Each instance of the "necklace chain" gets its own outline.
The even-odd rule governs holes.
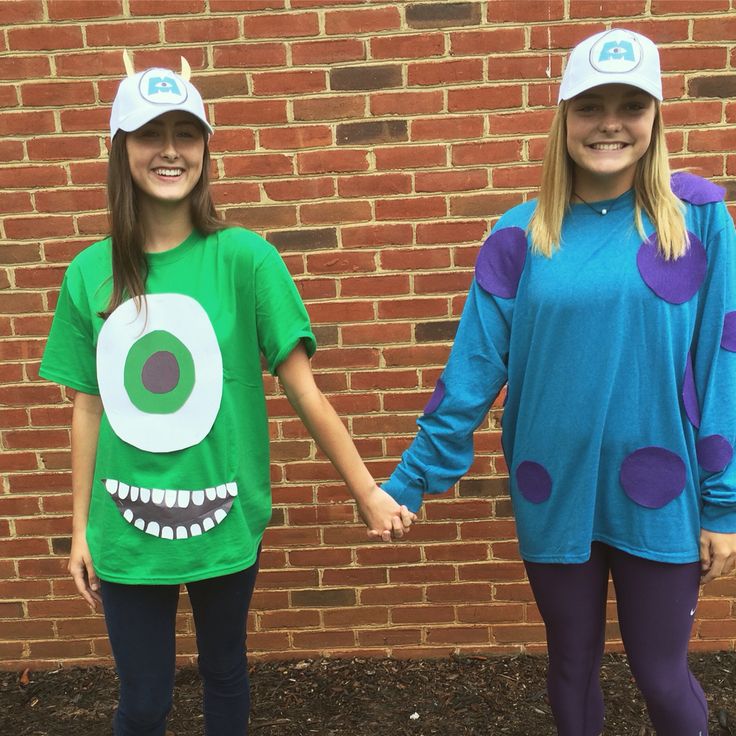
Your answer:
[[[601,216],[605,216],[609,212],[609,208],[603,208],[599,210],[580,196],[577,192],[573,192],[573,195],[576,197],[593,211],[597,214]]]

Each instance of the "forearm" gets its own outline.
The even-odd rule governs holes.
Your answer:
[[[363,500],[375,487],[375,482],[362,460],[346,428],[329,402],[315,385],[295,395],[286,394],[291,403],[317,444],[331,462],[343,479],[351,495],[358,501]]]
[[[100,398],[91,394],[77,393],[74,400],[71,430],[72,499],[73,503],[73,520],[72,527],[73,535],[84,535],[86,530],[93,479],[102,407]]]
[[[359,455],[348,432],[335,411],[316,385],[306,353],[302,345],[298,345],[286,359],[277,367],[277,374],[291,404],[320,448],[330,460],[343,479],[349,491],[357,503],[359,513],[368,530],[368,538],[389,542],[393,535],[397,539],[402,537],[416,517],[405,508],[400,506],[378,487]]]

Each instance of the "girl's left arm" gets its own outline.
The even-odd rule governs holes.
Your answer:
[[[384,491],[378,487],[362,460],[348,432],[332,406],[316,385],[304,345],[300,342],[275,370],[289,401],[320,448],[324,452],[343,479],[350,493],[356,501],[361,518],[367,527],[369,540],[390,541],[392,537],[401,538],[417,517],[404,506],[400,506]]]
[[[702,297],[702,308],[693,348],[693,370],[697,392],[701,402],[701,416],[696,438],[696,448],[700,468],[702,504],[700,546],[702,583],[729,573],[736,567],[736,404],[736,231],[724,202],[715,204],[716,216],[711,223],[713,235],[707,239],[708,269]]]

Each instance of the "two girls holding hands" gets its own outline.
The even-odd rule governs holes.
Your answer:
[[[122,687],[115,734],[163,735],[173,685],[175,615],[179,584],[187,584],[194,613],[205,694],[206,734],[246,734],[248,706],[244,624],[254,583],[261,537],[270,514],[267,428],[260,363],[262,353],[306,425],[343,477],[374,540],[402,537],[426,493],[445,491],[467,471],[473,459],[472,435],[503,385],[508,384],[502,431],[522,557],[548,633],[549,693],[559,736],[599,736],[604,726],[599,669],[605,638],[605,606],[609,573],[614,579],[623,641],[659,736],[706,736],[708,711],[702,691],[688,669],[686,656],[700,582],[731,571],[736,557],[736,269],[736,236],[719,187],[690,174],[670,175],[661,113],[662,89],[657,48],[640,34],[615,29],[588,38],[571,51],[549,140],[538,197],[506,212],[483,245],[450,357],[420,423],[420,432],[381,491],[370,477],[338,417],[315,386],[308,361],[316,346],[303,305],[277,252],[253,233],[225,226],[216,217],[207,186],[209,126],[199,94],[184,74],[153,68],[123,80],[112,110],[109,185],[112,235],[77,256],[66,274],[41,374],[76,390],[72,428],[74,525],[70,570],[87,601],[102,599]]]

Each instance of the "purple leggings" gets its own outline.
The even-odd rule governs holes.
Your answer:
[[[546,628],[549,658],[548,693],[559,736],[599,736],[603,731],[604,709],[599,673],[605,640],[606,605],[609,570],[615,586],[619,624],[629,665],[646,702],[649,714],[658,736],[707,736],[707,705],[702,689],[690,672],[687,661],[687,649],[699,593],[700,563],[670,564],[643,559],[598,542],[593,542],[589,561],[581,564],[553,564],[525,562],[528,577]]]

